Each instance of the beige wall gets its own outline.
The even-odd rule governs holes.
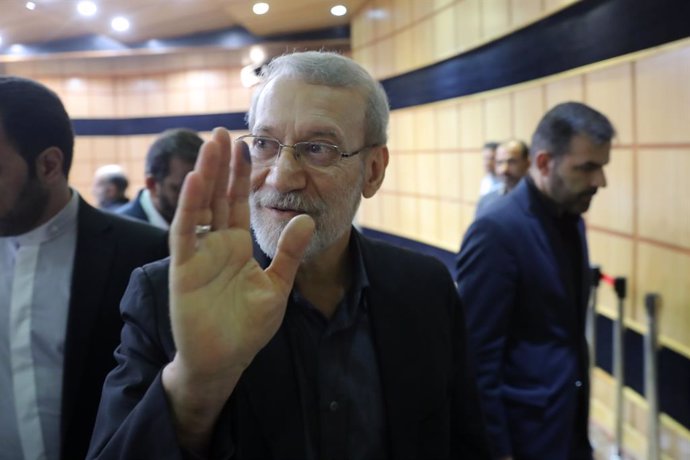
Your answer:
[[[155,70],[146,71],[145,58],[119,58],[106,67],[100,59],[72,60],[69,65],[59,66],[60,61],[49,60],[26,63],[9,63],[5,65],[5,73],[19,75],[39,80],[55,91],[62,99],[70,116],[77,119],[102,118],[108,119],[237,112],[245,112],[249,106],[250,90],[242,86],[240,79],[240,69],[220,66],[218,52],[207,56],[200,54],[189,56],[155,56]],[[156,134],[124,136],[77,136],[70,182],[87,201],[93,202],[91,191],[93,175],[98,166],[111,163],[121,164],[130,177],[129,196],[133,196],[144,183],[144,162],[148,148],[156,137]],[[210,133],[201,133],[206,139]]]
[[[690,183],[687,179],[690,162],[690,40],[522,84],[460,98],[394,111],[391,118],[390,139],[391,162],[381,193],[364,202],[359,216],[361,225],[457,252],[463,233],[474,217],[482,170],[480,151],[484,141],[516,137],[528,141],[542,114],[557,103],[569,100],[586,102],[609,116],[617,128],[611,163],[606,170],[609,185],[596,196],[591,210],[586,214],[592,262],[600,264],[608,274],[628,277],[630,292],[626,315],[626,325],[642,333],[646,328],[643,298],[648,291],[662,294],[659,330],[661,343],[690,359],[690,216]],[[364,7],[353,22],[353,57],[382,79],[442,60],[536,20],[569,2],[517,0],[468,0],[425,2],[402,0],[376,0]],[[626,392],[626,448],[645,457],[646,403],[632,390]],[[593,419],[609,430],[613,430],[613,382],[609,375],[599,370],[594,375]],[[664,452],[671,458],[680,458],[690,452],[690,432],[664,415],[662,432]],[[599,304],[603,314],[615,318],[616,299],[610,289],[601,288]],[[371,12],[382,9],[389,13],[382,19],[372,19]]]

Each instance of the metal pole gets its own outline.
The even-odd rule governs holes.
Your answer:
[[[658,383],[657,379],[658,371],[658,364],[657,355],[658,345],[657,314],[659,298],[657,294],[651,293],[646,295],[645,299],[645,303],[647,315],[648,329],[647,333],[644,338],[645,360],[644,359],[645,381],[645,394],[648,404],[648,460],[659,460],[660,449],[659,444],[659,416]]]
[[[624,401],[623,397],[624,377],[624,346],[623,342],[624,324],[624,301],[626,294],[626,280],[622,277],[616,277],[614,283],[614,288],[616,292],[618,300],[618,319],[614,324],[614,342],[613,346],[614,358],[613,362],[615,383],[616,384],[615,395],[615,447],[614,458],[622,460],[623,427],[623,413]]]
[[[596,317],[597,295],[598,288],[601,280],[601,269],[599,265],[592,265],[590,273],[591,273],[590,296],[587,312],[585,333],[589,348],[589,363],[590,379],[591,377],[592,370],[595,366],[596,356],[595,357],[596,347]]]

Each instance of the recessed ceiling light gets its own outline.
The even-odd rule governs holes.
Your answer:
[[[253,63],[260,64],[265,60],[265,53],[262,48],[255,46],[250,49],[250,59]]]
[[[347,8],[343,5],[336,5],[331,8],[331,14],[335,16],[344,16],[347,12]]]
[[[120,16],[119,16],[112,19],[111,24],[112,29],[116,31],[121,32],[127,31],[130,27],[130,23],[129,20],[124,17]]]
[[[2,45],[3,41],[3,39],[1,35],[0,37],[0,45]]]
[[[25,7],[30,10],[34,10],[36,7],[36,3],[30,1],[25,4]]]
[[[82,0],[77,5],[77,9],[80,14],[84,16],[92,16],[96,13],[98,9],[96,4],[92,1],[88,0]]]
[[[270,8],[269,4],[261,2],[262,3],[255,3],[252,8],[253,12],[258,15],[262,15],[268,12]]]

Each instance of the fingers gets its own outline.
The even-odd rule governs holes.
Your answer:
[[[210,223],[214,230],[227,228],[229,210],[226,195],[226,191],[228,187],[228,179],[230,171],[231,141],[229,134],[224,128],[215,128],[212,134],[212,141],[218,144],[218,162],[215,173],[215,179],[211,193],[210,209],[212,213],[211,220],[203,221],[203,223]]]
[[[196,231],[196,227],[203,205],[204,198],[203,197],[205,184],[201,173],[197,171],[192,171],[187,176],[184,181],[174,218],[170,230],[170,246],[173,266],[181,264],[188,260],[195,252],[197,238]]]
[[[249,151],[248,146],[243,142],[236,142],[232,154],[230,169],[230,180],[227,192],[227,201],[229,205],[228,226],[249,229],[250,221],[249,199],[251,167]]]
[[[307,215],[298,215],[291,220],[281,234],[278,244],[276,254],[270,266],[266,269],[266,273],[272,278],[275,283],[280,283],[288,292],[293,284],[296,273],[305,251],[312,237],[315,227],[313,219]]]

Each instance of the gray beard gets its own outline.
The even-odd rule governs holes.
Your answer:
[[[351,227],[353,219],[361,201],[362,178],[360,182],[348,190],[339,190],[334,193],[332,202],[329,207],[324,201],[308,199],[303,194],[296,192],[283,194],[273,191],[258,191],[250,194],[251,224],[257,242],[262,251],[271,259],[275,258],[279,237],[289,221],[274,221],[261,212],[261,208],[270,207],[283,208],[297,210],[309,215],[314,219],[316,226],[314,234],[303,256],[303,260],[310,260],[337,241]]]

